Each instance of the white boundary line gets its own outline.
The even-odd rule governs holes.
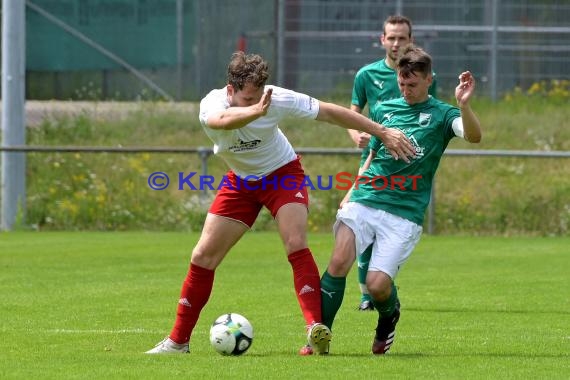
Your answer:
[[[80,334],[84,333],[95,334],[154,334],[161,333],[154,330],[138,329],[122,329],[116,330],[94,329],[49,329],[44,331],[49,333],[66,334]]]

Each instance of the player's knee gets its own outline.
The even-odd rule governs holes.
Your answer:
[[[386,274],[382,272],[369,272],[366,281],[366,285],[371,295],[375,300],[379,301],[383,301],[387,300],[390,296],[392,291],[392,281],[390,277]]]
[[[305,248],[308,246],[306,238],[304,236],[300,236],[296,235],[298,236],[291,236],[287,237],[284,241],[285,248],[287,253],[290,254],[296,252]]]
[[[374,300],[382,302],[388,299],[389,299],[391,292],[391,288],[381,287],[376,286],[371,288],[371,287],[367,285],[368,290],[370,295],[371,295]]]
[[[191,259],[191,263],[200,266],[200,267],[213,270],[218,266],[224,255],[222,254],[216,255],[209,251],[206,251],[201,249],[195,248],[192,252]]]

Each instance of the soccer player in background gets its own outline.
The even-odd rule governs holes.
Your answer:
[[[373,304],[379,315],[372,347],[373,354],[381,355],[389,351],[394,339],[396,325],[400,317],[400,304],[394,279],[420,239],[425,210],[429,202],[433,178],[445,149],[453,137],[461,137],[472,143],[479,143],[482,134],[479,121],[469,105],[475,88],[475,79],[469,71],[459,74],[459,83],[455,90],[457,107],[440,101],[429,95],[428,90],[432,82],[431,57],[420,48],[410,45],[403,50],[396,66],[398,84],[403,97],[375,104],[370,108],[370,117],[388,128],[403,131],[414,145],[417,156],[409,162],[397,159],[390,154],[382,142],[372,136],[370,143],[370,153],[363,167],[362,178],[356,181],[349,196],[349,200],[337,213],[335,227],[335,244],[329,264],[321,279],[323,323],[331,328],[336,314],[342,303],[346,282],[346,277],[358,254],[362,253],[366,247],[373,246],[366,282]]]
[[[277,125],[285,116],[323,121],[346,128],[355,128],[378,137],[393,155],[405,161],[414,156],[413,146],[402,132],[384,127],[363,116],[335,104],[320,101],[309,96],[286,89],[265,84],[268,77],[268,66],[261,56],[237,52],[232,55],[227,72],[227,85],[220,89],[214,89],[201,100],[199,118],[205,132],[214,143],[214,153],[221,157],[229,167],[225,184],[217,193],[207,215],[199,241],[192,251],[189,270],[183,283],[174,325],[169,335],[146,353],[153,354],[189,352],[189,342],[200,313],[209,299],[213,286],[215,270],[229,251],[252,226],[263,206],[267,207],[276,221],[293,274],[294,286],[307,328],[309,344],[302,347],[299,353],[303,355],[327,353],[331,334],[329,328],[322,324],[320,281],[319,271],[307,243],[308,193],[305,186],[301,186],[305,178],[304,170],[292,146]]]
[[[383,24],[383,31],[380,37],[380,41],[385,50],[385,57],[378,61],[363,66],[357,73],[354,80],[350,109],[361,114],[366,105],[370,108],[375,106],[380,102],[396,98],[401,96],[395,69],[398,56],[402,48],[413,42],[412,29],[412,23],[407,17],[395,15],[388,17]],[[373,247],[368,247],[358,257],[358,279],[361,296],[358,310],[363,311],[375,310],[366,286],[366,276]],[[359,172],[368,156],[370,135],[350,128],[348,133],[357,147],[362,149]],[[429,89],[429,94],[436,98],[436,84],[435,73],[432,73],[432,83]]]

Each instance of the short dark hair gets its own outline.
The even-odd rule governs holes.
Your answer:
[[[405,24],[408,26],[409,30],[409,36],[411,39],[412,33],[412,23],[410,19],[404,16],[398,15],[393,15],[391,16],[390,16],[384,21],[383,26],[383,32],[385,35],[386,31],[386,25],[389,24]]]
[[[247,82],[258,88],[264,86],[269,75],[268,72],[268,64],[261,56],[254,54],[250,54],[246,55],[242,50],[237,52],[233,53],[227,70],[227,82],[237,90],[242,90]]]
[[[414,44],[410,44],[404,47],[399,58],[396,63],[396,67],[398,72],[402,77],[407,78],[413,75],[423,74],[424,79],[427,75],[432,73],[432,59],[430,55],[421,48],[414,45]]]

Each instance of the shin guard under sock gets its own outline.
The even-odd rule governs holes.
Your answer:
[[[192,331],[198,320],[200,312],[207,302],[210,296],[213,287],[214,275],[214,271],[199,266],[192,263],[182,287],[180,298],[178,303],[176,320],[173,328],[169,336],[171,340],[177,343],[185,343],[189,341]]]
[[[321,306],[320,279],[318,269],[310,249],[306,248],[292,253],[287,256],[292,268],[296,293],[306,324],[310,325],[315,322],[321,322]]]
[[[346,277],[332,277],[326,270],[321,279],[321,291],[323,323],[331,329],[335,317],[342,303],[346,284]]]

